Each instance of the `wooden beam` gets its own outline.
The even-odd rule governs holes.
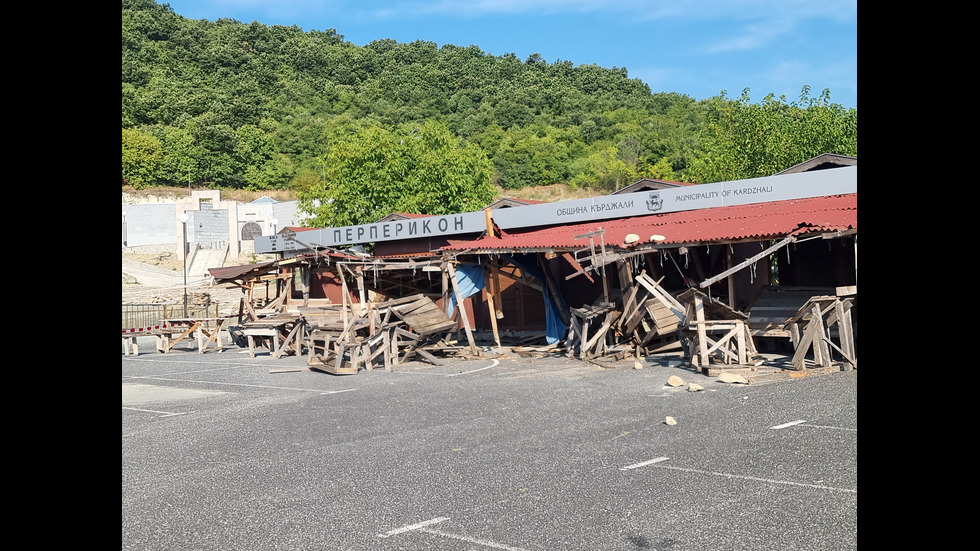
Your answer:
[[[451,291],[451,286],[448,279],[448,261],[444,261],[441,272],[441,279],[442,301],[443,307],[447,316],[451,316],[452,313],[449,310],[449,299]]]
[[[593,264],[587,267],[583,267],[577,261],[570,257],[569,253],[563,253],[568,257],[569,262],[578,270],[565,277],[565,280],[569,280],[580,275],[584,275],[593,281],[588,272],[599,270],[609,263],[627,260],[632,257],[649,253],[652,250],[644,250],[640,251],[635,251],[628,253],[621,253],[605,252],[600,256],[592,256]]]
[[[610,303],[611,301],[610,293],[609,288],[608,277],[603,265],[599,274],[602,281],[603,287],[603,295],[605,303]]]
[[[499,336],[494,295],[495,293],[491,274],[485,271],[484,273],[487,302],[489,308],[489,312],[494,340],[497,346],[500,347],[501,343]]]
[[[640,273],[635,280],[642,285],[656,298],[666,307],[670,310],[680,319],[684,319],[684,306],[668,293],[659,286],[659,282],[653,282],[651,278],[644,273]]]
[[[339,276],[341,280],[342,288],[342,300],[343,320],[343,324],[346,326],[348,322],[349,291],[346,282],[346,278],[344,274],[344,266],[338,263],[337,266]]]
[[[736,309],[736,302],[734,282],[732,278],[727,278],[728,288],[728,293],[729,305],[732,309]],[[733,267],[734,257],[731,244],[723,245],[725,252],[726,269],[730,269]]]
[[[587,238],[589,239],[589,248],[591,252],[592,264],[593,266],[597,266],[598,264],[596,257],[594,242],[594,237],[604,235],[605,230],[601,228],[600,229],[584,233],[573,237],[575,240]]]
[[[365,294],[365,284],[363,274],[363,269],[358,269],[356,272],[358,286],[359,288],[359,297],[361,309],[361,314],[362,316],[366,315],[366,304],[367,302]]]
[[[586,269],[581,266],[581,265],[570,253],[566,252],[561,256],[577,271],[565,277],[566,281],[578,275],[585,275],[590,282],[594,283],[594,279],[589,275]]]
[[[512,272],[507,271],[501,267],[498,271],[498,274],[509,279],[514,282],[518,283],[539,291],[543,291],[543,286],[530,281],[524,273],[519,277]]]
[[[635,298],[637,289],[634,283],[630,263],[623,261],[616,264],[618,278],[620,285],[622,305],[624,314],[628,310],[635,308]]]
[[[475,356],[479,353],[475,344],[463,301],[459,288],[458,281],[455,274],[455,268],[451,262],[447,262],[446,265],[450,282],[456,299],[456,305],[464,324],[465,331],[470,347],[471,353]]]
[[[697,324],[697,333],[701,357],[701,367],[707,367],[709,362],[708,351],[708,347],[704,322],[705,322],[703,298],[699,295],[695,295],[693,306],[695,317]],[[690,321],[690,316],[686,316],[685,320]]]
[[[767,256],[780,248],[796,241],[796,237],[790,236],[781,241],[733,267],[715,276],[702,281],[699,286],[702,288],[706,288],[710,285],[738,271],[762,258]]]
[[[308,264],[305,264],[300,267],[300,271],[302,280],[302,285],[303,305],[305,308],[308,304],[308,301],[310,297],[311,279],[311,270]]]
[[[493,259],[491,262],[491,275],[494,289],[495,303],[499,306],[493,314],[497,319],[503,319],[504,314],[500,307],[502,307],[502,290],[499,278],[499,268],[497,260]]]
[[[605,346],[604,339],[612,324],[619,317],[620,312],[616,310],[612,310],[606,313],[604,320],[598,331],[587,343],[583,345],[581,355],[582,359],[586,359],[588,353],[594,347],[597,349],[595,355],[601,355]]]
[[[487,237],[495,237],[491,209],[488,208],[484,209],[486,225],[487,233]]]

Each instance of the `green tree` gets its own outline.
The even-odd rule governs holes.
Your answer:
[[[136,129],[122,129],[122,181],[137,189],[141,189],[156,184],[161,172],[164,157],[160,140],[154,136],[142,132]]]
[[[570,180],[569,185],[572,189],[583,188],[592,188],[601,192],[610,193],[639,179],[639,175],[633,167],[623,161],[620,151],[615,145],[609,145],[597,149],[587,156],[576,161],[573,165],[574,176]]]
[[[857,111],[830,103],[830,93],[825,89],[818,98],[809,98],[809,87],[804,87],[798,103],[787,104],[784,97],[776,98],[770,93],[759,105],[750,103],[747,88],[738,100],[730,101],[721,96],[712,100],[709,122],[701,135],[699,148],[685,173],[685,178],[696,183],[724,181],[769,176],[822,153],[832,153],[857,156]]]
[[[562,132],[555,128],[542,125],[525,128],[513,128],[506,132],[506,138],[493,153],[493,159],[498,185],[506,189],[518,189],[529,186],[546,185],[567,180],[567,167],[569,148],[562,138]]]
[[[279,189],[284,188],[295,173],[292,163],[287,156],[283,155],[277,150],[273,138],[259,127],[251,125],[243,125],[236,130],[238,139],[234,149],[235,160],[243,169],[244,188],[253,190],[264,189]]]
[[[303,173],[303,182],[313,173],[323,182],[323,154],[340,143],[332,132],[339,117],[392,129],[421,127],[427,121],[440,121],[451,133],[481,147],[495,165],[497,182],[513,188],[575,178],[576,185],[605,189],[624,177],[665,175],[664,157],[679,180],[717,181],[772,173],[824,151],[856,155],[857,112],[829,104],[829,93],[810,99],[808,89],[794,105],[769,96],[760,105],[721,97],[700,101],[675,93],[653,93],[643,81],[629,78],[626,68],[577,65],[565,59],[550,63],[537,53],[522,61],[515,54],[489,55],[474,45],[463,47],[419,41],[404,44],[384,37],[361,47],[347,42],[334,30],[304,32],[300,27],[237,22],[231,19],[193,20],[177,15],[168,4],[151,0],[122,0],[122,127],[154,136],[163,142],[163,165],[134,178],[143,185],[192,183],[213,187],[281,187]],[[608,147],[616,149],[610,161],[605,156]],[[156,161],[144,158],[144,170]]]
[[[164,136],[162,140],[163,146],[165,179],[175,185],[189,185],[199,178],[198,164],[203,156],[204,152],[196,143],[193,135],[184,128],[174,127],[163,128]]]
[[[309,223],[316,226],[331,227],[370,223],[394,212],[402,212],[437,215],[479,210],[493,199],[496,189],[491,185],[492,165],[481,148],[473,144],[464,143],[441,122],[428,121],[417,126],[403,125],[391,130],[377,124],[363,125],[357,128],[346,127],[335,130],[328,150],[324,158],[324,178],[322,182],[311,179],[299,195],[300,208],[311,215]]]
[[[194,121],[190,127],[196,144],[204,151],[204,156],[199,163],[200,179],[217,185],[238,188],[244,185],[243,167],[236,159],[235,151],[238,141],[238,136],[234,128],[226,124],[214,123],[214,116],[206,115]]]
[[[667,157],[663,157],[653,165],[647,173],[648,177],[663,180],[675,180],[676,177],[674,173],[671,165]]]

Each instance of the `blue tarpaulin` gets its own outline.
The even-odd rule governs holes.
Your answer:
[[[567,328],[562,321],[559,308],[564,306],[564,299],[560,296],[555,296],[550,292],[549,287],[545,282],[544,274],[537,262],[536,256],[532,254],[517,254],[513,255],[505,255],[504,258],[516,266],[524,273],[536,278],[542,282],[543,297],[546,315],[546,343],[555,344],[565,337]]]
[[[485,285],[484,271],[484,267],[480,265],[461,265],[456,268],[455,272],[460,294],[462,299],[469,297],[483,289]],[[449,295],[449,316],[451,319],[455,311],[455,293]]]
[[[561,296],[556,297],[549,291],[549,287],[545,284],[544,274],[538,265],[536,256],[532,254],[519,254],[515,255],[504,255],[504,259],[518,267],[522,272],[535,278],[542,282],[543,296],[546,318],[546,343],[554,344],[565,338],[567,329],[559,313],[559,304],[563,305],[564,301]],[[455,272],[461,298],[464,299],[477,293],[485,287],[485,267],[481,265],[459,265]],[[449,318],[455,313],[456,302],[454,293],[449,296]]]

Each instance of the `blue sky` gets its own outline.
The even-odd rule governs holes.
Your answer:
[[[767,94],[784,95],[787,102],[798,101],[803,86],[809,85],[811,98],[829,88],[832,102],[857,108],[857,0],[560,0],[169,0],[169,4],[177,14],[192,19],[234,19],[244,23],[257,22],[268,25],[297,25],[305,31],[335,29],[346,41],[362,47],[371,41],[389,38],[405,44],[421,39],[441,45],[476,46],[486,53],[500,56],[511,52],[523,61],[536,52],[548,62],[565,61],[626,69],[630,78],[640,78],[655,92],[677,92],[701,100],[726,91],[728,98],[738,98],[746,87],[753,103],[759,103]]]

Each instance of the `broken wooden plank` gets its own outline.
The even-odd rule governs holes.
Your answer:
[[[635,279],[639,283],[667,308],[675,314],[679,318],[683,317],[685,309],[684,305],[661,287],[647,275],[641,272]]]
[[[459,287],[458,281],[455,274],[455,268],[450,261],[446,266],[449,277],[449,281],[452,287],[455,298],[456,306],[463,321],[465,332],[470,346],[471,352],[474,356],[478,354],[477,348],[473,339],[472,332]]]

